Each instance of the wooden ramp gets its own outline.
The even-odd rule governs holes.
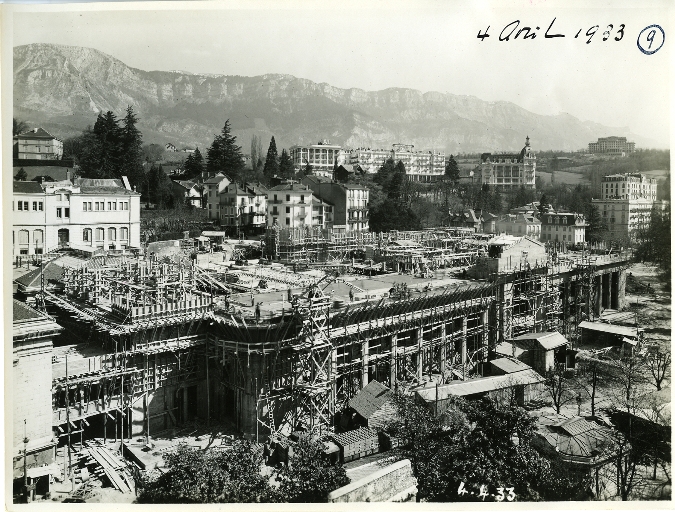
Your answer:
[[[91,458],[103,471],[114,487],[124,493],[130,493],[133,489],[129,477],[126,473],[126,464],[115,456],[104,446],[89,442],[86,444],[88,453]]]

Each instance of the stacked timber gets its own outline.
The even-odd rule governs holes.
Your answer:
[[[87,466],[93,466],[93,473],[102,480],[107,479],[113,487],[124,493],[129,493],[133,491],[132,478],[128,471],[126,463],[120,459],[103,445],[96,442],[90,441],[85,444],[86,448],[85,452],[88,457],[86,461]]]

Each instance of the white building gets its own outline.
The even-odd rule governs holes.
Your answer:
[[[635,143],[627,141],[626,137],[609,136],[611,137],[598,138],[598,141],[589,143],[588,147],[589,153],[619,155],[625,156],[626,153],[631,153],[635,151]]]
[[[18,135],[14,137],[14,143],[17,147],[17,159],[23,159],[52,160],[60,160],[63,155],[63,142],[59,139],[53,136],[42,128],[36,128]]]
[[[303,184],[293,183],[289,184],[284,184],[273,187],[268,191],[268,201],[267,224],[269,226],[276,224],[283,228],[286,227],[297,227],[312,226],[313,202],[313,197],[312,190]]]
[[[14,182],[12,204],[13,256],[47,253],[59,247],[82,247],[109,250],[140,247],[140,193],[131,189],[125,176],[122,180],[110,179],[88,179],[78,178],[72,181],[46,182],[41,185],[36,182]]]
[[[345,163],[354,166],[359,166],[368,173],[376,173],[390,157],[396,163],[403,162],[408,180],[423,182],[435,182],[445,174],[445,153],[440,151],[413,151],[411,146],[395,145],[392,150],[364,148],[351,149],[345,157]]]
[[[505,190],[514,189],[523,186],[531,189],[535,189],[536,156],[530,147],[529,136],[527,136],[524,148],[518,153],[500,153],[496,154],[484,153],[481,156],[481,184],[485,184]]]
[[[329,143],[330,141],[324,139],[316,144],[310,145],[295,145],[290,148],[289,153],[296,172],[305,168],[308,163],[311,165],[313,174],[320,176],[331,177],[333,173],[333,169],[336,162],[340,163],[341,146]]]
[[[652,209],[656,202],[657,192],[657,181],[646,177],[638,173],[626,173],[604,176],[601,185],[601,199],[593,199],[592,202],[606,223],[609,231],[609,237],[613,239],[633,239],[639,230],[648,228],[650,224]]]
[[[586,222],[583,214],[567,212],[557,212],[553,210],[549,210],[541,215],[541,241],[546,242],[564,242],[573,245],[585,242],[585,236]]]
[[[204,195],[206,198],[207,216],[209,220],[214,220],[218,221],[220,218],[220,195],[231,182],[229,178],[222,173],[217,173],[216,175],[207,179],[203,182],[204,188]]]
[[[255,231],[264,229],[266,225],[267,209],[267,189],[260,185],[254,185],[246,184],[246,186],[242,187],[235,183],[231,183],[223,189],[219,196],[220,202],[220,216],[219,220],[221,226],[238,226],[247,230]]]

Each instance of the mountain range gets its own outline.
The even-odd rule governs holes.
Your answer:
[[[448,153],[467,152],[513,151],[521,149],[528,134],[534,149],[578,150],[599,137],[611,135],[627,136],[639,146],[654,145],[650,141],[631,133],[627,128],[607,127],[597,123],[582,121],[568,114],[538,115],[507,101],[489,102],[475,97],[399,88],[372,91],[339,88],[288,75],[272,74],[252,77],[190,73],[181,71],[146,71],[130,67],[112,56],[91,48],[39,43],[15,47],[13,53],[14,115],[32,126],[41,126],[60,139],[75,135],[94,123],[98,113],[111,110],[121,117],[128,105],[132,105],[140,118],[139,126],[147,143],[173,143],[179,147],[207,147],[228,119],[246,154],[253,134],[260,136],[265,152],[270,138],[274,134],[278,148],[311,143],[324,139],[349,147],[390,148],[393,143],[413,144],[418,150],[443,150]]]

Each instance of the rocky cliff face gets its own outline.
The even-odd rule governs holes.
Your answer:
[[[348,146],[387,147],[396,142],[413,144],[418,149],[435,149],[453,153],[520,149],[529,133],[535,149],[580,149],[599,136],[614,134],[632,136],[626,129],[614,129],[591,123],[584,123],[569,115],[548,116],[536,115],[509,102],[486,102],[474,97],[394,88],[372,92],[356,89],[341,89],[288,75],[265,75],[254,77],[191,74],[183,72],[145,71],[133,68],[106,54],[90,48],[45,44],[33,44],[14,48],[14,114],[32,124],[39,124],[62,137],[73,135],[95,121],[97,112],[111,110],[120,115],[129,104],[138,112],[145,141],[206,147],[228,118],[246,153],[252,133],[261,136],[264,141],[274,135],[280,148],[299,143],[312,143],[324,138]]]

